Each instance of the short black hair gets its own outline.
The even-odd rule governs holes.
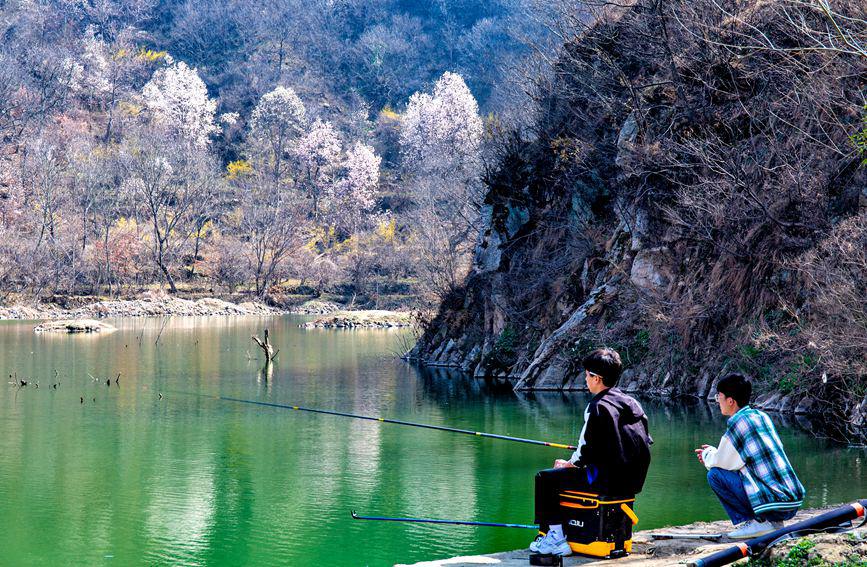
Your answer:
[[[621,359],[619,354],[615,350],[608,348],[601,348],[593,351],[583,358],[582,362],[584,369],[601,377],[603,384],[607,387],[614,387],[619,380],[623,370]]]
[[[733,398],[741,408],[747,406],[749,403],[752,392],[752,385],[749,379],[743,375],[738,373],[731,373],[721,379],[717,386],[717,391],[728,397]]]

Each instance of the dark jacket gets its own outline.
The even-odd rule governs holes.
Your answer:
[[[571,460],[578,466],[586,466],[596,473],[593,487],[600,492],[612,495],[632,495],[640,492],[644,484],[650,462],[650,446],[653,442],[648,431],[648,420],[639,403],[616,388],[611,388],[593,396],[585,411],[585,424],[578,447]]]

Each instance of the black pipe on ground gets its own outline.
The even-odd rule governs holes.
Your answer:
[[[701,559],[688,563],[688,567],[718,567],[726,565],[743,558],[759,554],[769,545],[785,535],[797,532],[818,532],[828,528],[836,527],[846,522],[865,515],[867,508],[867,499],[863,499],[812,518],[791,525],[762,536],[738,543],[729,548],[720,551]]]

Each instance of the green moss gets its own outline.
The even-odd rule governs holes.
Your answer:
[[[773,562],[767,559],[759,559],[751,558],[747,564],[750,567],[867,567],[867,560],[857,554],[850,556],[846,561],[832,563],[823,559],[811,551],[816,547],[816,543],[810,539],[804,538],[797,542],[785,557]]]
[[[517,354],[516,347],[518,339],[517,333],[512,327],[507,325],[501,332],[497,338],[491,350],[484,358],[484,366],[489,373],[508,372],[515,363],[517,358]]]
[[[743,358],[751,360],[756,358],[762,353],[762,349],[750,344],[745,345],[741,345],[738,349],[740,354]]]

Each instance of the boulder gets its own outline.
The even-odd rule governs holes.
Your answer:
[[[696,396],[702,399],[708,398],[711,392],[711,387],[713,383],[713,380],[709,372],[705,369],[696,383]]]
[[[535,382],[534,387],[541,389],[559,389],[563,388],[568,367],[567,363],[557,358],[550,363],[544,370]]]
[[[671,279],[671,275],[668,266],[668,249],[663,247],[641,250],[637,253],[633,261],[630,276],[630,281],[637,287],[649,290],[660,290],[668,285]]]

